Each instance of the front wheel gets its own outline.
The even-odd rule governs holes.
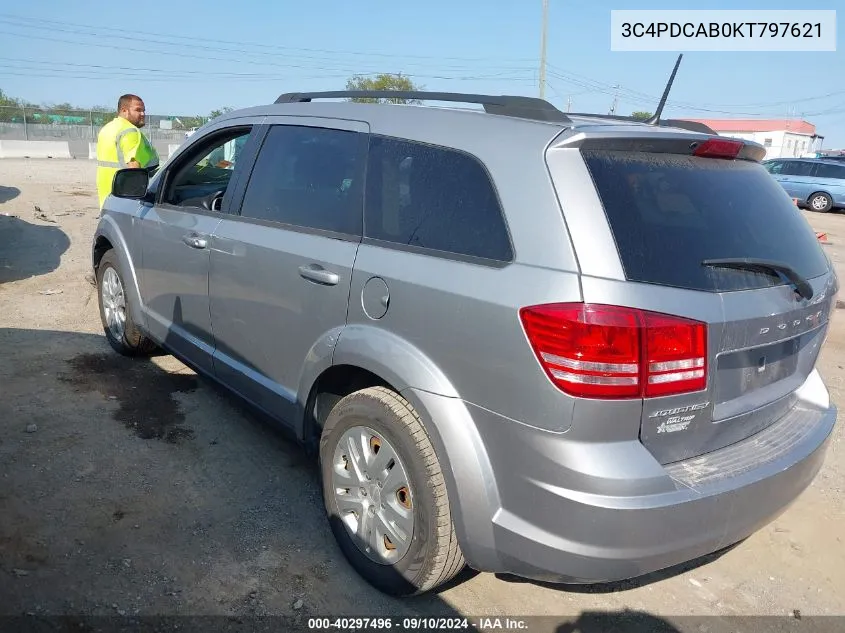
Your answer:
[[[113,250],[109,250],[103,256],[98,266],[96,279],[101,320],[107,340],[113,349],[119,353],[126,356],[149,355],[156,347],[155,343],[141,332],[136,325],[126,294],[124,279],[121,273],[118,260]]]
[[[418,415],[406,400],[387,388],[373,386],[342,398],[330,413],[323,429],[320,442],[320,462],[324,502],[333,533],[342,551],[355,570],[368,582],[383,592],[395,596],[408,596],[423,593],[447,582],[463,569],[465,562],[455,534],[444,478],[432,445]]]

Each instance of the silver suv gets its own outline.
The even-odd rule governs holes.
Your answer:
[[[274,104],[232,112],[197,130],[153,177],[141,169],[118,171],[92,245],[104,333],[117,353],[137,356],[162,348],[287,426],[320,463],[325,507],[332,532],[351,565],[371,584],[394,596],[425,592],[451,579],[464,567],[555,582],[591,583],[630,578],[693,559],[737,543],[777,516],[809,485],[821,466],[837,413],[815,365],[827,333],[839,281],[811,228],[760,163],[765,151],[757,144],[720,137],[700,124],[565,114],[535,98],[433,93],[337,93],[283,94]],[[389,96],[447,103],[449,107],[360,103],[348,99]]]

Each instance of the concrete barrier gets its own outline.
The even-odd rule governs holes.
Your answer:
[[[96,160],[97,154],[97,143],[93,143],[89,142],[88,145],[88,158],[91,159]]]
[[[31,141],[9,140],[0,140],[0,158],[72,158],[70,151],[68,142],[48,141]]]

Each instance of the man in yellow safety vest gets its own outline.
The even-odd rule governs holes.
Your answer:
[[[140,129],[145,125],[145,105],[141,98],[133,94],[124,94],[118,100],[118,116],[104,126],[98,135],[97,150],[97,174],[96,178],[100,209],[111,192],[114,175],[119,169],[130,167],[136,168],[140,167],[153,171],[159,164],[158,153]]]

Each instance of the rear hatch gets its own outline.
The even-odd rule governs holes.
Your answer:
[[[753,157],[754,150],[728,139],[694,144],[687,138],[683,142],[651,143],[646,152],[636,143],[600,142],[580,149],[599,194],[632,295],[649,296],[649,292],[677,293],[677,313],[695,319],[698,305],[707,339],[702,357],[654,371],[692,372],[675,377],[703,375],[707,383],[696,391],[643,398],[640,439],[662,464],[697,456],[744,439],[778,420],[795,405],[795,392],[813,371],[827,328],[838,281],[811,227],[782,189]]]

